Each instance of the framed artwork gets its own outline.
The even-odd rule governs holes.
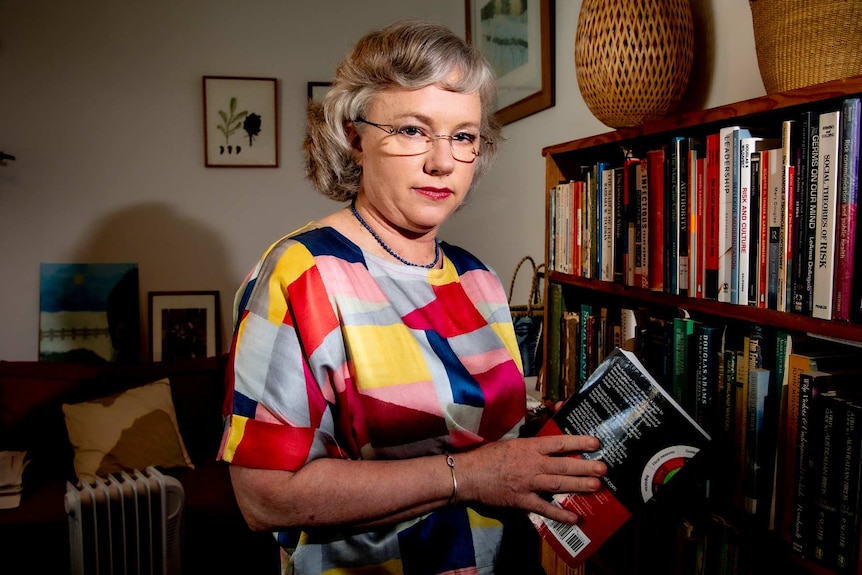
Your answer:
[[[553,0],[525,0],[521,2],[498,2],[494,0],[466,0],[466,39],[482,52],[494,69],[498,79],[498,107],[496,111],[497,118],[503,126],[553,106],[555,102],[554,59]]]
[[[220,344],[219,291],[184,291],[174,292],[149,292],[149,320],[150,356],[153,361],[174,361],[216,356],[220,353]]]
[[[278,135],[277,82],[275,78],[256,78],[213,76],[203,76],[204,135],[205,163],[206,167],[278,167]]]
[[[140,360],[141,352],[139,309],[138,265],[134,263],[41,263],[40,272],[39,360],[90,363],[112,362],[133,363]]]
[[[332,86],[332,82],[308,82],[307,90],[308,100],[311,101],[322,102],[323,98]]]

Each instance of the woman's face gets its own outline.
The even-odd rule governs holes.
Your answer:
[[[430,152],[412,155],[398,155],[397,137],[371,125],[357,122],[354,127],[360,135],[356,145],[356,159],[362,170],[359,202],[380,223],[403,235],[421,235],[434,232],[464,200],[472,181],[476,164],[454,159],[450,141],[445,138],[436,138]],[[378,94],[371,102],[363,119],[390,128],[408,127],[408,134],[417,134],[415,127],[430,135],[458,135],[463,142],[465,136],[478,135],[481,121],[481,101],[478,93],[465,94],[446,91],[434,85],[417,90],[391,89]]]

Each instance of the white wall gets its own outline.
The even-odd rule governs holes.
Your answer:
[[[0,150],[18,157],[0,170],[0,359],[33,360],[38,356],[39,262],[139,262],[143,328],[148,290],[221,290],[223,316],[228,317],[234,290],[264,248],[279,236],[338,207],[314,192],[303,178],[300,153],[307,81],[328,81],[336,64],[357,38],[369,29],[403,16],[421,16],[464,30],[463,0],[436,2],[413,0],[316,0],[307,3],[278,0],[83,0],[79,2],[0,0]],[[496,269],[507,286],[516,262],[524,255],[542,258],[544,146],[608,130],[590,114],[578,92],[573,61],[574,38],[580,0],[556,1],[556,107],[506,126],[500,157],[471,204],[445,225],[444,239],[467,247]],[[200,77],[204,75],[262,76],[279,78],[281,126],[280,168],[239,169],[203,167]],[[691,97],[684,105],[690,109],[715,106],[764,94],[756,64],[748,3],[741,0],[694,0],[698,20],[700,57]]]

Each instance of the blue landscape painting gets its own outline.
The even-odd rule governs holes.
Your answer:
[[[40,267],[40,305],[39,360],[44,361],[59,361],[84,363],[105,362],[134,362],[140,360],[140,336],[138,276],[138,265],[133,263],[43,263]]]

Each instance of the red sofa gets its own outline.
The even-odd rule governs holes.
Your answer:
[[[244,573],[265,575],[279,573],[279,548],[271,534],[251,532],[240,513],[230,482],[227,465],[215,460],[221,436],[226,356],[186,362],[127,365],[108,363],[98,365],[0,361],[0,450],[26,450],[30,461],[24,472],[22,501],[18,508],[0,510],[0,554],[3,574],[28,573],[70,573],[68,521],[64,506],[66,481],[77,482],[73,464],[74,453],[66,428],[62,404],[92,400],[168,377],[179,431],[195,468],[161,470],[180,479],[185,492],[184,528],[182,536],[183,573],[231,574]]]

